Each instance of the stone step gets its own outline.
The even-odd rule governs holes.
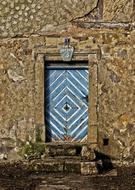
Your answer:
[[[72,144],[74,143],[46,143],[45,148],[45,152],[44,156],[46,157],[50,157],[65,156],[71,157],[70,156],[74,157],[77,156],[85,157],[90,160],[94,160],[95,158],[95,154],[94,150],[93,145],[82,144],[76,143]]]
[[[59,184],[61,185],[57,184],[58,185],[54,184],[50,185],[52,184],[47,185],[49,184],[41,184],[41,186],[40,184],[36,190],[71,190],[71,188],[66,185],[63,185]]]
[[[39,161],[33,161],[29,162],[29,169],[31,172],[44,173],[79,173],[87,175],[89,174],[90,175],[97,174],[96,162],[89,161],[87,160],[83,160],[79,158],[72,159],[68,159],[63,157],[63,160],[60,156],[59,158],[48,158],[38,162]]]
[[[94,152],[95,147],[94,146],[89,144],[71,143],[46,143],[44,144],[43,145],[43,150],[42,154],[41,159],[37,160],[34,159],[34,155],[30,155],[29,160],[29,169],[31,172],[44,173],[75,173],[91,175],[97,173],[96,160],[95,162],[96,158],[95,151]]]
[[[117,173],[117,169],[113,169],[113,170],[103,175],[97,175],[93,177],[79,174],[59,174],[41,175],[40,180],[41,178],[41,180],[40,184],[37,186],[35,190],[77,190],[75,189],[84,190],[105,190],[103,189],[109,190],[113,189],[111,190],[121,189],[120,184],[118,186],[117,181],[121,180],[117,178],[116,179]],[[130,188],[129,188],[129,184],[127,184],[126,187],[124,185],[122,189],[124,190],[128,189],[132,189]],[[127,179],[126,184],[128,180],[129,179]],[[135,187],[131,188],[134,189],[134,188]],[[129,183],[131,183],[130,181]],[[126,178],[125,179],[126,181]],[[117,179],[119,180],[116,180]]]
[[[75,156],[80,155],[82,148],[83,147],[79,144],[75,144],[63,143],[46,143],[45,152],[47,156]]]
[[[89,161],[87,158],[79,156],[58,156],[54,157],[50,156],[51,157],[47,156],[49,157],[42,157],[42,161],[43,160],[47,161],[48,159],[50,161],[55,159],[55,161],[60,160],[66,161],[67,160],[74,160],[85,161]]]

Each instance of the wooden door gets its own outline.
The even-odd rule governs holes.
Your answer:
[[[45,99],[46,104],[45,107],[45,122],[47,133],[47,141],[51,141],[80,142],[84,142],[87,140],[88,128],[88,73],[88,69],[72,68],[47,68],[46,71],[45,90],[46,88]]]

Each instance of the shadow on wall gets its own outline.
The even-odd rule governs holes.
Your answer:
[[[111,158],[108,156],[102,153],[95,151],[96,159],[96,166],[99,174],[105,173],[111,171],[113,168],[114,170],[114,167],[111,161]]]

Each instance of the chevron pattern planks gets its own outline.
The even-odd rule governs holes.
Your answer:
[[[57,141],[84,142],[87,140],[88,128],[88,70],[86,69],[54,69],[48,68],[46,71],[46,79],[45,83],[46,87],[46,99],[45,97],[46,103],[45,113],[47,132],[47,137],[48,141]]]

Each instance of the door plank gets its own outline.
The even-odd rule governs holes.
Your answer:
[[[46,108],[46,118],[47,132],[49,141],[68,141],[72,142],[76,141],[78,142],[82,142],[87,140],[88,128],[88,70],[86,69],[71,69],[66,68],[60,69],[53,69],[49,68],[47,72],[46,89],[47,90],[46,95],[46,103],[47,101]]]

